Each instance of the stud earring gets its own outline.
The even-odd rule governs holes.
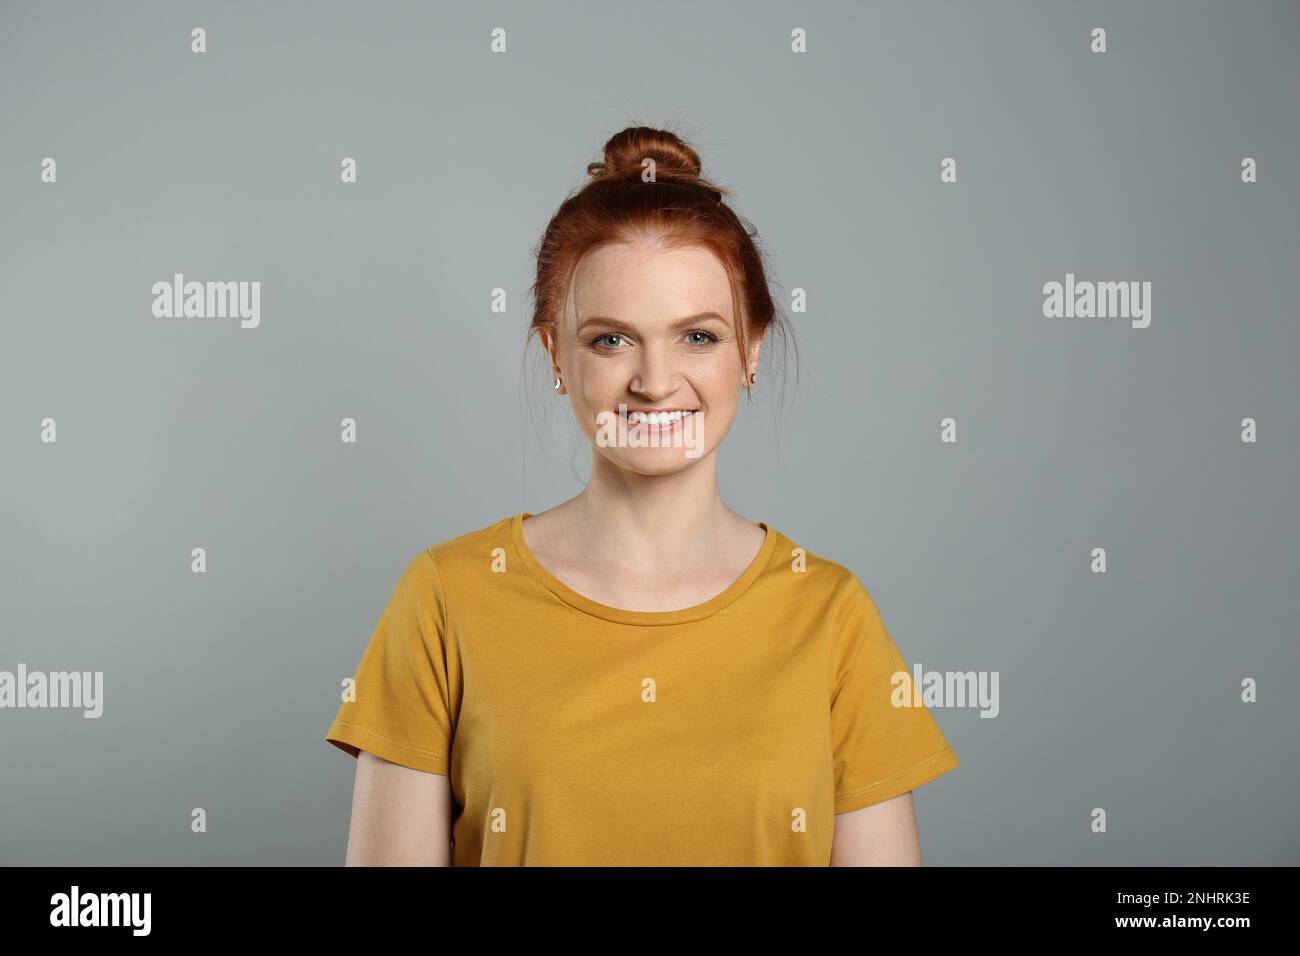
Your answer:
[[[561,386],[561,378],[557,375],[555,379],[554,389],[558,391]]]
[[[756,382],[756,373],[751,373],[749,377],[749,382],[752,384]]]

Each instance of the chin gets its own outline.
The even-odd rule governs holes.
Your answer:
[[[686,448],[668,448],[666,449],[622,449],[625,453],[616,457],[610,457],[611,461],[621,469],[645,476],[662,476],[674,474],[685,470],[701,460],[707,455],[707,450],[698,457],[689,458],[685,456]]]

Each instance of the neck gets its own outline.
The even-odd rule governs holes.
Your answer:
[[[583,492],[568,502],[578,534],[593,554],[616,566],[669,567],[692,564],[692,557],[715,554],[719,535],[739,518],[725,505],[716,481],[716,453],[711,453],[670,475],[644,475],[624,470],[593,451],[591,478]]]

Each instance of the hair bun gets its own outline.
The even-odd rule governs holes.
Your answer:
[[[641,176],[644,169],[643,161],[648,158],[654,160],[656,178],[700,181],[701,161],[697,152],[671,132],[647,127],[629,127],[612,136],[604,146],[604,162],[588,164],[587,172],[597,179],[618,180]]]

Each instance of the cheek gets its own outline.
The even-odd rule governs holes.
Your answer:
[[[576,396],[580,402],[588,406],[602,406],[609,395],[619,393],[626,379],[626,374],[615,367],[613,362],[583,362],[580,357],[577,378]]]
[[[740,367],[733,354],[724,359],[719,358],[700,369],[697,378],[697,383],[700,390],[706,393],[711,405],[725,404],[729,401],[734,401],[736,397],[735,392],[740,383]]]

